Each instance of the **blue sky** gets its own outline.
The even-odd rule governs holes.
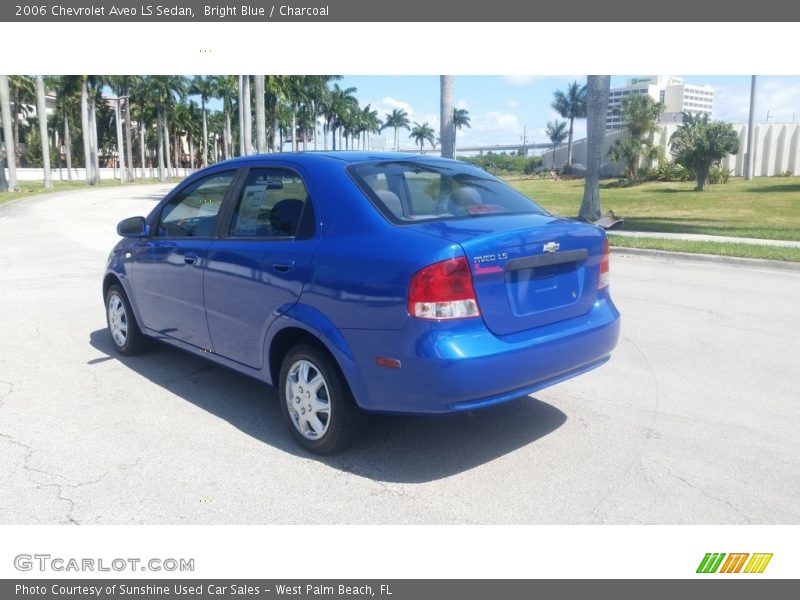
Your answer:
[[[525,126],[529,142],[544,142],[544,132],[547,122],[559,117],[550,107],[554,90],[565,88],[573,79],[585,84],[585,75],[560,76],[455,76],[455,98],[458,106],[469,110],[473,127],[459,131],[459,144],[486,144],[519,143]],[[411,121],[428,122],[438,129],[439,77],[433,76],[348,76],[338,83],[344,87],[356,87],[358,98],[362,106],[369,104],[378,109],[381,118],[395,107],[408,110]],[[770,121],[800,120],[800,75],[787,76],[763,76],[758,79],[757,119],[764,120],[770,110]],[[715,88],[715,118],[736,122],[746,121],[749,107],[750,76],[684,75],[680,73],[670,73],[683,77],[687,83],[708,84]],[[611,87],[624,85],[628,78],[642,74],[612,76]],[[576,138],[585,137],[585,120],[575,123]],[[401,131],[401,145],[412,147],[406,133]],[[386,131],[387,144],[391,144],[391,131]]]

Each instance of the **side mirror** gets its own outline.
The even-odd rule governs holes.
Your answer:
[[[149,234],[149,227],[148,227],[144,217],[139,216],[135,217],[131,217],[123,220],[117,225],[117,233],[122,237],[128,238],[145,237]]]

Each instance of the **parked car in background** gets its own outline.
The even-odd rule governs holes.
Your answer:
[[[116,350],[125,356],[141,351],[152,337],[278,387],[281,408],[294,438],[311,451],[322,453],[340,450],[355,439],[369,412],[431,414],[470,410],[514,399],[593,369],[608,360],[619,336],[619,315],[609,295],[609,249],[605,233],[599,227],[553,216],[495,177],[462,162],[396,153],[335,152],[255,155],[222,162],[193,174],[165,197],[148,216],[125,219],[117,227],[122,239],[110,253],[102,286],[109,330]]]

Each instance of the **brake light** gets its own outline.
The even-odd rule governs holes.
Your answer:
[[[408,296],[408,313],[418,318],[436,320],[456,319],[478,317],[480,314],[474,290],[470,268],[466,258],[462,256],[432,264],[415,273],[411,279]]]
[[[600,269],[598,285],[598,289],[603,289],[609,286],[610,280],[610,254],[608,237],[604,239],[604,253],[600,263]]]

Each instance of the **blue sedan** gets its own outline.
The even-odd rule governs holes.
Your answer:
[[[459,161],[394,153],[337,152],[258,155],[225,161],[195,173],[166,196],[147,217],[126,218],[116,228],[123,239],[111,251],[103,282],[108,328],[116,350],[127,356],[141,351],[155,338],[276,386],[290,431],[303,446],[319,454],[339,450],[354,441],[369,412],[432,414],[476,409],[516,398],[588,371],[607,361],[619,335],[619,315],[609,295],[609,250],[606,235],[599,227],[553,216],[495,177]]]

